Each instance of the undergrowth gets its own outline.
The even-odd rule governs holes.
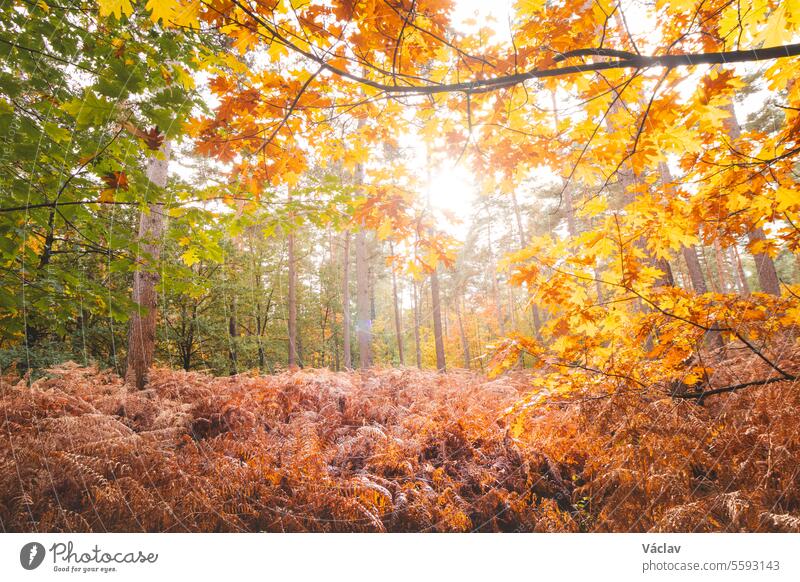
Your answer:
[[[148,390],[132,391],[114,374],[65,363],[31,385],[17,378],[3,377],[0,409],[0,525],[4,531],[261,531],[284,532],[313,531],[541,531],[800,531],[800,389],[789,380],[708,398],[702,405],[658,392],[585,393],[543,403],[517,423],[506,411],[531,391],[531,377],[519,371],[493,381],[463,371],[440,374],[409,369],[337,374],[323,370],[289,372],[269,377],[245,375],[222,378],[162,369],[154,370]],[[728,361],[724,381],[763,374],[753,356]]]

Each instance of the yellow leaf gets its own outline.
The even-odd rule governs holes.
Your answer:
[[[518,0],[516,4],[517,11],[519,15],[532,15],[541,12],[545,6],[546,2],[543,0]]]
[[[509,433],[511,437],[516,439],[520,437],[524,431],[525,425],[525,419],[523,415],[519,414],[513,420],[509,427]]]
[[[590,217],[596,216],[606,211],[608,207],[608,201],[603,197],[599,196],[595,196],[585,203],[580,210],[580,214],[583,216]]]
[[[164,26],[165,25],[169,24],[177,7],[177,0],[148,0],[146,7],[151,13],[150,17],[153,22],[163,21]]]
[[[800,192],[793,188],[789,188],[781,186],[778,189],[776,193],[776,200],[778,204],[777,210],[780,212],[784,212],[792,208],[800,207]]]
[[[118,19],[123,15],[129,16],[133,11],[133,8],[130,0],[98,0],[99,12],[102,17],[106,17],[112,14]]]
[[[267,51],[272,61],[278,62],[284,56],[288,55],[288,51],[287,47],[274,39],[269,45],[269,47]]]
[[[387,239],[392,232],[392,224],[390,220],[386,220],[382,222],[377,230],[377,236],[380,241]]]
[[[196,263],[200,261],[196,249],[190,248],[181,255],[181,258],[187,266],[191,266]]]
[[[786,4],[780,4],[777,9],[772,12],[767,20],[767,24],[763,33],[764,45],[766,47],[780,46],[791,41],[792,34],[789,28],[786,16]]]
[[[198,21],[201,4],[199,0],[189,0],[178,5],[176,3],[176,8],[172,19],[175,25],[186,27],[194,27]]]

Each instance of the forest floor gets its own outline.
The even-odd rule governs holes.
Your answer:
[[[132,391],[113,373],[67,363],[29,386],[23,379],[3,377],[0,410],[0,530],[11,531],[800,531],[800,391],[797,383],[779,382],[710,398],[703,405],[658,394],[625,394],[573,397],[531,410],[521,430],[511,430],[508,408],[532,389],[531,373],[518,370],[493,381],[469,372],[436,373],[411,369],[393,369],[356,373],[304,370],[267,377],[247,374],[215,378],[204,374],[155,369],[148,390]],[[741,378],[763,373],[754,357],[738,356],[725,363],[726,374]],[[795,352],[784,365],[800,362]]]

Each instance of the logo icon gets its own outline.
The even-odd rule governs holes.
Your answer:
[[[45,557],[45,549],[43,545],[37,542],[30,542],[23,546],[20,552],[20,562],[23,568],[27,570],[33,570],[40,566]]]

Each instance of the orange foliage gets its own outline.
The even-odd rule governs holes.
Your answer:
[[[51,377],[32,384],[4,377],[0,402],[3,440],[0,449],[0,524],[9,531],[800,531],[800,492],[797,487],[800,452],[800,393],[796,383],[784,382],[709,398],[704,406],[658,393],[594,393],[589,389],[567,401],[555,397],[524,414],[509,408],[530,390],[530,376],[514,375],[490,382],[469,373],[438,374],[407,369],[356,374],[303,370],[270,377],[213,378],[202,374],[154,370],[149,389],[132,393],[115,374],[68,364],[50,371]],[[730,359],[724,367],[730,378],[763,374],[752,354]],[[781,365],[793,369],[797,351],[781,357]]]

